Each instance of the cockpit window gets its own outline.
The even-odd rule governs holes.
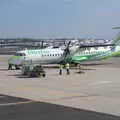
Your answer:
[[[25,53],[15,53],[15,56],[25,56]]]

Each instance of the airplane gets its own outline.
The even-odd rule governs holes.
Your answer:
[[[104,59],[115,56],[118,54],[120,54],[120,46],[116,44],[119,41],[117,40],[112,43],[113,44],[96,45],[76,45],[70,46],[71,41],[69,41],[65,49],[64,50],[60,48],[54,48],[36,49],[27,49],[16,52],[15,55],[14,55],[8,59],[8,65],[12,67],[13,66],[15,66],[15,69],[20,69],[18,68],[24,64],[58,64],[63,63],[63,64],[67,62],[77,64],[83,61],[88,61],[93,60]],[[99,49],[96,49],[97,48]]]

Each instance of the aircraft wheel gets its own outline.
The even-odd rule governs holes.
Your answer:
[[[16,70],[20,69],[16,64],[15,67]]]
[[[46,74],[44,74],[41,76],[46,77]]]
[[[12,65],[10,63],[8,66],[8,70],[12,70]]]
[[[36,77],[40,77],[40,74],[38,73],[36,73]]]

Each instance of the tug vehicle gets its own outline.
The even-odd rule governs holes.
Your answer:
[[[41,65],[24,65],[22,68],[22,75],[29,77],[42,77],[40,76],[45,77],[46,75],[46,73]]]

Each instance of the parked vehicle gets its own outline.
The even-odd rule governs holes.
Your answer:
[[[40,76],[45,77],[46,75],[46,74],[42,66],[40,65],[31,65],[27,66],[23,66],[22,69],[22,75],[30,77],[42,77]]]

